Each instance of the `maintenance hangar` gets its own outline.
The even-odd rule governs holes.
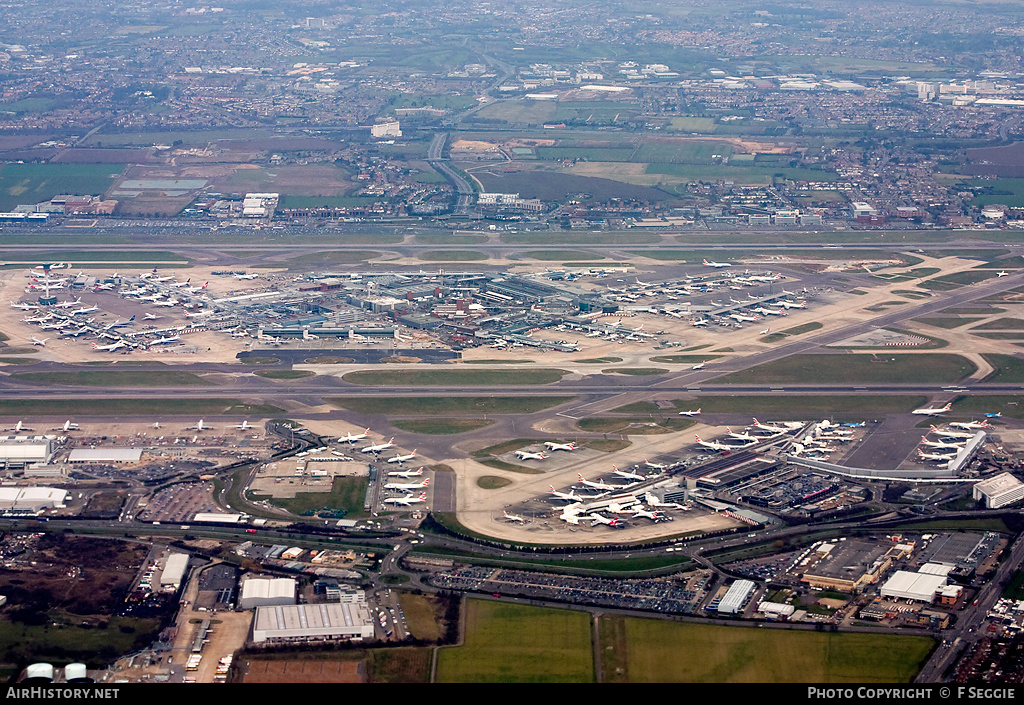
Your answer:
[[[366,606],[361,604],[347,604],[322,603],[264,607],[257,607],[253,630],[253,643],[280,642],[295,642],[346,639],[350,640],[372,638],[374,634],[374,623]]]
[[[107,464],[138,463],[141,459],[142,450],[138,448],[76,448],[71,451],[68,458],[69,463],[92,463]]]
[[[39,463],[49,463],[55,451],[55,439],[41,436],[18,436],[0,438],[0,467],[8,468],[15,467],[24,467],[30,464]]]

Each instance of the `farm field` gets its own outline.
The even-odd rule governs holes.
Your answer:
[[[107,164],[83,164],[9,163],[0,167],[0,210],[9,211],[19,204],[32,204],[47,200],[59,194],[104,194],[114,183],[114,178],[122,172],[123,166]]]
[[[536,683],[585,683],[594,681],[590,617],[588,613],[562,609],[540,608],[468,599],[465,603],[465,643],[461,646],[441,649],[438,655],[437,681],[445,683],[525,682]]]
[[[935,643],[931,637],[773,630],[676,623],[636,618],[604,617],[599,624],[604,682],[652,683],[659,682],[711,683],[909,683]]]

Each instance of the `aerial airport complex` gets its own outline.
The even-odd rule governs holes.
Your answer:
[[[334,641],[399,642],[412,636],[395,591],[380,581],[385,573],[403,573],[417,589],[631,609],[646,613],[848,626],[862,623],[949,633],[966,624],[1011,542],[1000,532],[897,529],[922,517],[983,517],[1024,500],[1024,484],[1016,476],[1024,441],[1013,384],[1014,337],[989,334],[1016,330],[1024,280],[985,258],[895,254],[879,257],[809,253],[660,262],[637,256],[627,265],[539,266],[517,263],[425,269],[398,254],[379,264],[304,271],[293,266],[96,269],[58,262],[28,263],[2,271],[0,328],[7,334],[0,383],[10,401],[27,400],[16,415],[6,406],[0,439],[0,515],[12,528],[36,522],[153,537],[154,543],[131,583],[131,605],[171,595],[179,604],[170,641],[94,674],[97,680],[224,680],[238,649]],[[535,571],[526,563],[499,560],[519,552],[568,557],[646,555],[669,567],[631,578]],[[32,399],[48,399],[55,389],[76,400],[64,413],[34,413]],[[1000,633],[1024,628],[1019,613],[988,603],[980,620],[997,613]],[[197,571],[212,541],[234,558]],[[86,402],[121,404],[143,395],[150,405],[103,413]],[[437,539],[463,547],[458,556],[419,549]],[[160,403],[194,398],[196,412]],[[808,543],[794,537],[822,528],[829,530]],[[933,281],[968,281],[955,287],[928,286]],[[203,399],[225,398],[215,411]]]

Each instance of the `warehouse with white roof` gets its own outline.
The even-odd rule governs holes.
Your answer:
[[[0,487],[0,513],[9,514],[34,514],[47,509],[63,508],[68,495],[67,490],[45,487]]]
[[[287,605],[294,605],[296,601],[297,582],[290,578],[249,578],[243,582],[238,605],[240,609],[245,610],[261,607]]]
[[[880,587],[880,593],[883,597],[908,599],[928,603],[933,601],[937,592],[947,584],[947,576],[941,575],[903,571],[898,571]]]
[[[311,641],[335,639],[356,639],[373,638],[374,625],[366,606],[359,604],[318,603],[310,604],[264,607],[257,607],[253,627],[253,643]]]

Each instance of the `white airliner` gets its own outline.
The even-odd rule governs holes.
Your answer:
[[[383,502],[397,505],[406,506],[418,503],[422,503],[426,501],[426,493],[422,493],[417,497],[410,495],[403,497],[385,498]]]
[[[244,420],[239,424],[230,426],[230,428],[245,430],[249,429],[254,427],[246,420]]]
[[[645,459],[644,463],[645,467],[651,468],[651,469],[663,471],[663,470],[667,469],[667,465],[658,463],[653,463]]]
[[[111,352],[121,348],[127,347],[127,343],[119,340],[111,344],[102,346],[93,344],[92,349],[100,351],[107,351]]]
[[[520,460],[526,460],[530,459],[537,460],[543,460],[547,458],[543,451],[538,453],[534,453],[526,451],[518,450],[516,454]]]
[[[19,421],[15,426],[5,430],[18,432],[25,431],[34,431],[34,429],[29,427],[24,426],[23,422]]]
[[[729,263],[721,263],[704,259],[702,264],[709,267],[718,268],[730,267],[733,266]]]
[[[27,311],[36,309],[40,306],[31,304],[11,301],[10,304],[11,307]]]
[[[554,442],[549,441],[544,443],[550,451],[573,451],[576,446],[574,442],[571,442],[567,444],[562,444]]]
[[[351,443],[368,438],[370,429],[368,428],[361,433],[357,434],[346,433],[346,436],[338,439],[338,442]]]
[[[941,441],[929,441],[926,436],[921,436],[921,445],[934,448],[940,448],[954,449],[958,450],[962,448],[966,445],[966,441],[960,444]]]
[[[69,419],[63,425],[52,429],[52,430],[57,431],[63,431],[65,432],[73,430],[79,430],[79,425],[71,422]]]
[[[699,407],[697,410],[693,410],[683,411],[678,412],[678,415],[681,415],[690,417],[697,416],[701,414],[701,410]]]
[[[991,425],[984,421],[980,422],[974,421],[969,422],[950,422],[949,425],[954,428],[958,428],[967,430],[974,429],[984,429],[991,428]]]
[[[575,490],[572,490],[568,493],[563,493],[555,490],[553,486],[549,486],[550,492],[553,495],[558,499],[560,499],[572,502],[579,502],[583,499],[575,494]]]
[[[758,319],[754,317],[747,316],[737,313],[732,313],[726,317],[731,318],[739,322],[756,322]]]
[[[174,288],[178,288],[185,287],[190,285],[190,277],[183,282],[177,282],[168,284],[169,287]]]
[[[714,441],[703,441],[699,436],[695,435],[695,439],[697,444],[705,448],[712,450],[732,450],[736,449],[736,446],[726,444],[718,443]]]
[[[650,506],[655,508],[660,507],[674,508],[688,510],[688,507],[676,503],[668,502],[668,503],[660,501],[653,493],[647,492],[644,496],[644,501]]]
[[[659,513],[646,510],[643,506],[639,506],[626,510],[637,518],[646,518],[656,522],[667,520],[669,517]]]
[[[87,314],[98,310],[98,306],[93,306],[91,307],[84,307],[71,311],[71,315]]]
[[[765,335],[769,334],[771,329],[770,330],[770,327],[759,332],[759,335]]]
[[[613,465],[613,474],[619,477],[641,481],[647,478],[636,473],[626,470],[621,470],[616,466]],[[646,461],[645,462],[648,466],[652,465]],[[662,468],[665,466],[659,466]]]
[[[782,306],[786,309],[794,308],[801,309],[806,309],[806,303],[802,302],[792,302],[783,300],[776,303]]]
[[[378,453],[389,448],[394,447],[394,436],[388,441],[384,443],[371,445],[361,449],[361,452],[366,453]]]
[[[578,473],[577,477],[582,484],[589,488],[604,491],[610,491],[616,489],[616,488],[606,483],[602,480],[596,481],[590,481],[585,479],[582,475]]]
[[[214,427],[204,424],[204,420],[200,419],[195,426],[186,427],[190,430],[196,430],[200,431],[207,430],[214,430]]]
[[[423,468],[421,467],[415,470],[410,470],[392,471],[387,474],[390,476],[408,478],[422,476],[423,472]]]
[[[70,308],[81,303],[80,297],[74,301],[69,300],[61,302],[54,304],[55,307],[63,309]]]
[[[957,454],[947,454],[926,453],[918,450],[918,457],[925,460],[929,460],[937,462],[947,462],[955,458]]]
[[[32,345],[37,346],[46,346],[46,341],[50,338],[39,339],[31,336]]]
[[[998,272],[997,273],[997,277],[1003,277],[1008,276],[1008,272],[1004,271],[1000,271]]]
[[[936,416],[951,410],[951,402],[940,408],[932,408],[928,407],[916,409],[911,412],[912,414]]]
[[[409,491],[417,489],[423,489],[429,486],[430,478],[425,478],[417,483],[388,483],[384,485],[384,489],[393,490],[404,490]]]
[[[564,507],[559,517],[561,520],[573,525],[579,525],[580,515],[579,504],[573,504]]]
[[[513,522],[522,523],[526,523],[526,519],[522,516],[511,514],[503,511],[503,518],[509,521]]]
[[[246,273],[240,274],[235,273],[234,278],[237,280],[251,280],[259,277],[258,273],[244,274]]]
[[[930,431],[940,436],[943,436],[949,438],[954,438],[969,439],[974,437],[975,434],[964,432],[941,430],[932,425],[930,427]]]
[[[392,457],[387,460],[387,463],[403,463],[414,458],[416,454],[415,448],[411,453],[403,455],[400,454]]]
[[[704,368],[706,364],[706,361],[702,361],[702,362],[692,366],[691,369],[694,370],[700,370]]]
[[[604,516],[599,513],[595,513],[588,516],[592,519],[592,526],[596,526],[599,524],[603,524],[615,528],[620,528],[625,525],[617,518],[613,519]]]
[[[765,439],[750,435],[745,432],[740,433],[732,432],[730,428],[726,426],[726,432],[729,437],[750,442],[757,442]]]

